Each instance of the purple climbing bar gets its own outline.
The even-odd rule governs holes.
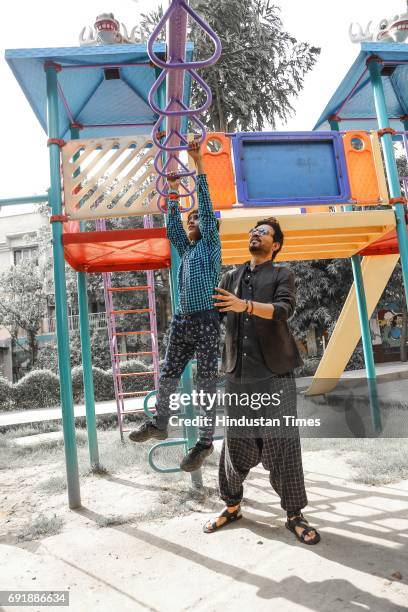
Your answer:
[[[205,127],[197,116],[210,106],[212,101],[211,90],[195,69],[211,65],[217,61],[221,53],[221,44],[216,34],[188,5],[184,0],[173,0],[169,8],[152,34],[148,43],[148,52],[152,62],[163,70],[150,92],[149,103],[160,117],[153,129],[152,138],[159,149],[154,163],[158,174],[156,185],[159,195],[158,206],[160,210],[164,210],[161,204],[168,191],[166,176],[168,172],[175,172],[182,177],[193,177],[194,185],[182,185],[184,189],[180,196],[193,200],[189,208],[180,209],[185,212],[194,206],[195,176],[183,162],[179,156],[188,148],[187,134],[181,132],[184,118],[187,132],[189,123],[193,123],[201,131],[198,137],[202,143],[205,137]],[[209,59],[196,62],[186,62],[186,37],[188,15],[213,39],[215,49],[213,54]],[[154,457],[156,451],[164,447],[182,445],[187,449],[195,445],[197,438],[196,428],[184,423],[183,428],[183,437],[159,443],[152,447],[149,454],[149,463],[154,470],[163,473],[179,471],[180,467],[164,468],[155,464]],[[189,109],[183,99],[185,79],[187,74],[201,86],[207,95],[201,108]],[[166,62],[156,56],[153,46],[159,34],[166,25],[168,45]],[[175,278],[178,255],[172,246],[172,303],[173,311],[177,306],[178,298],[177,285]],[[188,364],[181,378],[181,386],[183,392],[192,393],[192,366]],[[166,85],[166,96],[165,108],[160,108],[155,100],[164,81]],[[193,486],[198,488],[202,487],[201,471],[197,470],[191,474]],[[194,409],[191,405],[185,407],[184,413],[187,420],[194,418]],[[159,131],[166,127],[164,134]]]
[[[212,95],[209,87],[195,69],[212,65],[219,59],[221,52],[221,44],[217,35],[184,0],[172,0],[171,5],[165,13],[148,41],[148,50],[149,56],[153,63],[162,69],[162,72],[150,91],[149,102],[154,111],[159,114],[159,119],[153,129],[153,139],[159,150],[155,160],[155,167],[158,173],[156,185],[159,195],[159,208],[163,210],[161,202],[168,192],[166,177],[169,172],[175,172],[182,177],[193,177],[194,183],[192,187],[183,186],[182,198],[190,198],[194,195],[196,185],[194,175],[180,158],[180,154],[188,148],[187,135],[183,135],[181,131],[183,119],[187,119],[198,127],[200,143],[205,139],[205,127],[197,116],[208,109],[212,101]],[[205,30],[214,43],[215,49],[213,54],[209,59],[193,62],[186,62],[186,49],[187,19],[189,15],[197,24]],[[187,73],[202,87],[206,94],[206,99],[200,108],[188,108],[183,99],[185,78]],[[168,39],[167,58],[165,62],[157,56],[153,48],[159,34],[167,24],[168,30]],[[157,91],[166,79],[167,100],[165,109],[161,109],[155,102]],[[165,119],[166,125],[165,135],[160,134],[160,129]],[[191,209],[195,203],[193,199],[191,205],[183,211]]]

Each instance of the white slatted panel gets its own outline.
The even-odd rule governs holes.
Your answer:
[[[152,162],[157,151],[149,135],[129,137],[74,140],[68,141],[62,149],[62,161],[65,211],[70,219],[90,219],[139,215],[159,213],[155,188],[156,173]]]

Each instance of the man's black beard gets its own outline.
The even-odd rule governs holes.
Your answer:
[[[254,255],[267,255],[268,251],[263,248],[261,244],[257,244],[259,245],[250,245],[249,248],[249,252]]]

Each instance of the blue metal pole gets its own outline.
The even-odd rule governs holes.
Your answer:
[[[62,222],[57,220],[52,223],[54,273],[56,323],[58,358],[64,439],[69,508],[77,508],[81,506],[79,478],[72,391],[72,386],[67,305],[65,265],[62,241]],[[55,139],[59,139],[57,77],[57,71],[55,65],[49,64],[46,68],[47,102],[48,120],[48,136]],[[50,170],[50,204],[53,215],[61,215],[62,209],[60,165],[60,153],[58,144],[50,143],[49,148]]]
[[[364,284],[361,266],[361,258],[358,254],[351,257],[351,262],[356,293],[357,302],[364,358],[369,395],[372,425],[375,432],[381,431],[381,416],[379,406],[378,392],[374,354],[371,337]],[[330,121],[331,130],[339,131],[339,123],[337,118]],[[343,209],[348,212],[353,210],[352,205],[347,205]]]
[[[97,434],[95,410],[95,404],[92,365],[91,348],[89,328],[88,298],[87,291],[87,283],[86,274],[82,272],[77,272],[77,279],[79,316],[83,375],[86,417],[89,454],[91,467],[99,468],[99,455]]]
[[[379,128],[382,129],[390,127],[384,91],[381,74],[381,65],[378,59],[373,56],[368,62],[368,67],[372,84],[377,117]],[[405,212],[403,204],[399,202],[395,204],[395,211],[397,226],[397,233],[406,301],[408,302],[408,238],[405,217]],[[389,189],[391,198],[401,198],[401,192],[391,133],[382,135],[382,145]]]
[[[96,423],[94,390],[92,365],[91,347],[89,325],[89,316],[86,273],[82,272],[78,272],[77,277],[79,320],[83,376],[86,418],[89,454],[91,467],[99,468],[99,454]],[[79,130],[76,128],[71,128],[71,139],[79,139]],[[81,221],[81,232],[83,228],[83,224]]]

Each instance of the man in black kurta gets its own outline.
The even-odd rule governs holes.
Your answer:
[[[215,306],[226,315],[226,332],[222,368],[226,375],[225,397],[230,398],[225,407],[226,416],[232,419],[245,417],[245,424],[227,426],[220,459],[219,476],[220,494],[227,507],[214,521],[207,522],[203,529],[208,533],[242,517],[240,505],[243,495],[243,483],[251,468],[261,462],[269,473],[270,483],[281,499],[281,505],[288,517],[286,525],[304,544],[316,544],[321,537],[305,520],[301,511],[307,504],[298,427],[290,424],[297,418],[296,401],[296,388],[293,370],[302,363],[296,344],[287,323],[295,309],[295,285],[293,272],[288,268],[276,265],[273,261],[283,244],[283,233],[276,218],[260,220],[249,234],[250,261],[225,274],[217,291]],[[244,398],[259,399],[261,394],[272,399],[260,406],[258,401],[249,406]],[[267,425],[268,420],[273,419],[274,426]]]

